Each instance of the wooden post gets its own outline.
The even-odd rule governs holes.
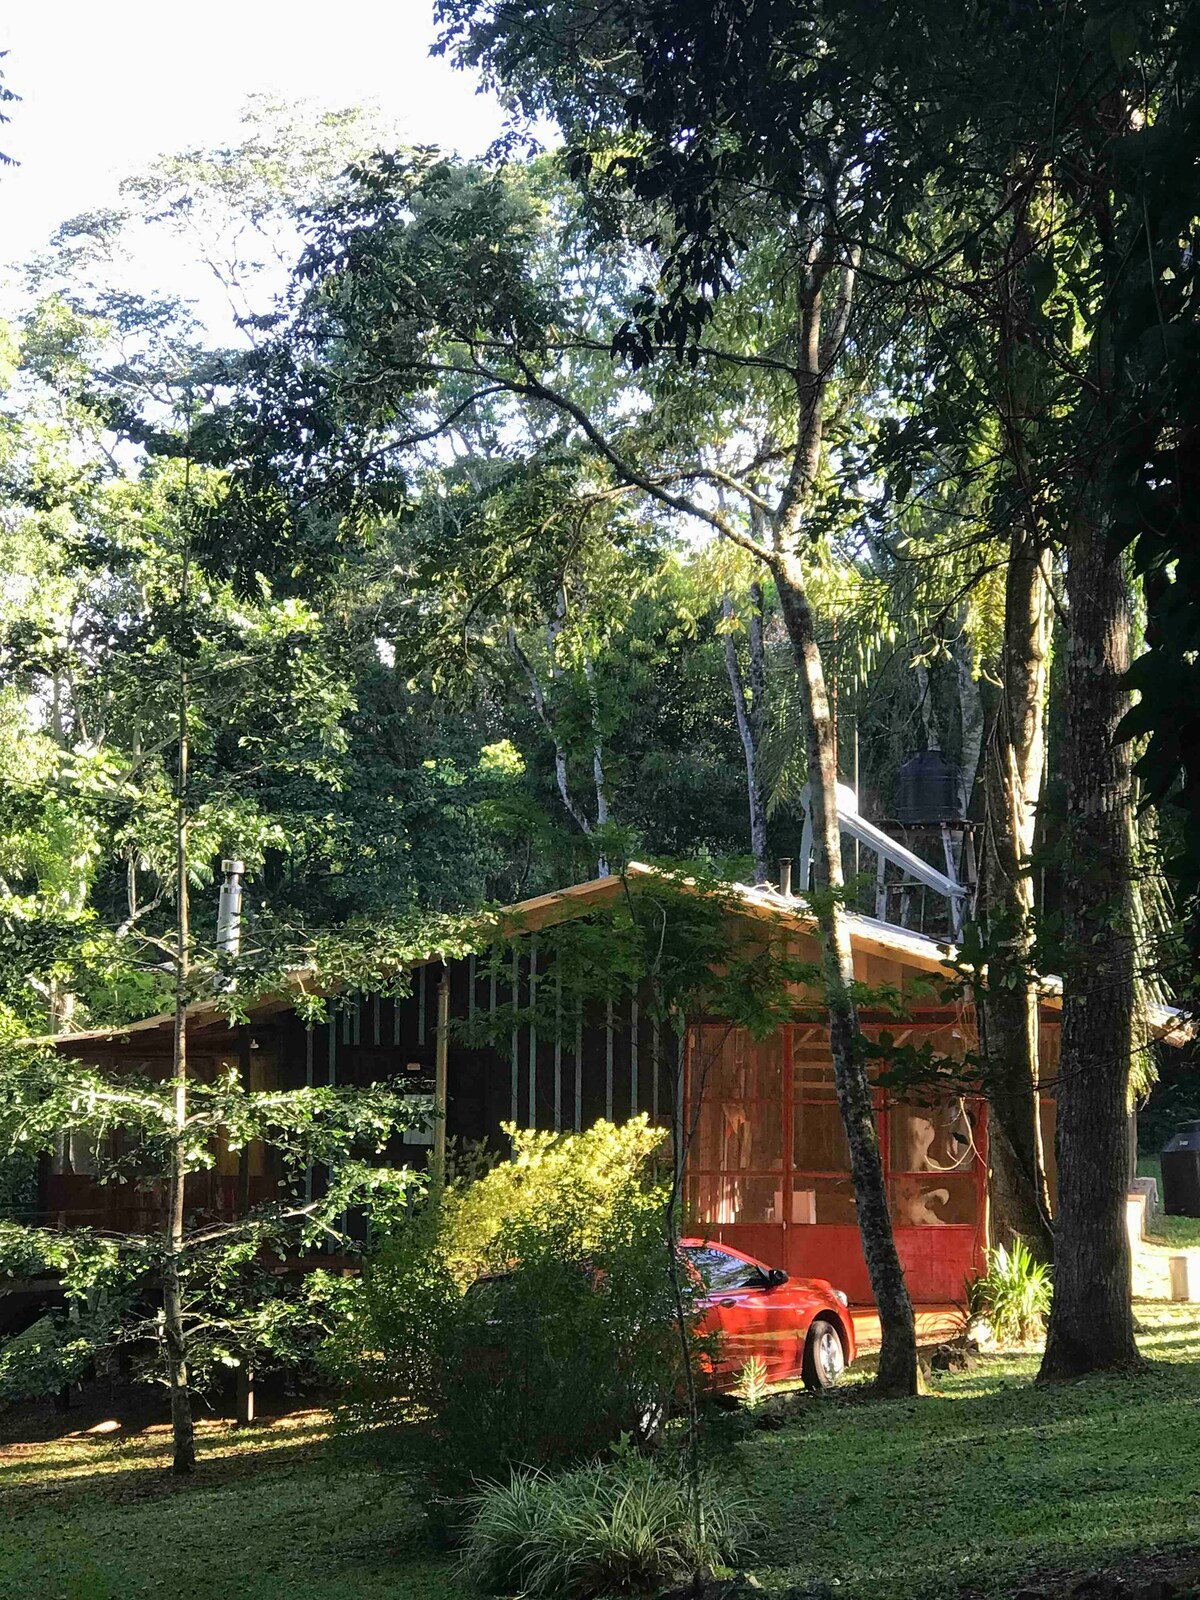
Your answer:
[[[245,1426],[252,1424],[255,1419],[255,1400],[254,1373],[245,1357],[237,1370],[236,1391],[236,1425]]]
[[[438,991],[438,1013],[436,1046],[433,1147],[432,1167],[435,1185],[441,1186],[445,1179],[446,1135],[446,1118],[448,1087],[449,1016],[450,1006],[450,977],[448,964],[444,963]]]

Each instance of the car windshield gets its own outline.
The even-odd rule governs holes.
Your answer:
[[[685,1247],[685,1254],[699,1270],[707,1287],[714,1290],[762,1286],[764,1273],[756,1265],[736,1257],[717,1247],[704,1246],[700,1247]]]
[[[472,1302],[481,1302],[490,1309],[501,1303],[512,1281],[512,1274],[505,1273],[484,1276],[476,1280],[468,1286],[466,1293]]]

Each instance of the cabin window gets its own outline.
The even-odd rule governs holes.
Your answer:
[[[107,1155],[108,1140],[99,1138],[87,1129],[69,1129],[57,1137],[54,1155],[51,1164],[51,1172],[57,1176],[70,1174],[89,1177],[98,1176],[103,1161]]]
[[[696,1221],[705,1226],[783,1222],[783,1193],[779,1175],[759,1176],[719,1174],[700,1174],[694,1181]]]
[[[813,1103],[797,1099],[794,1107],[793,1124],[793,1164],[796,1170],[827,1173],[841,1173],[850,1171],[850,1155],[839,1108],[836,1103]]]
[[[779,1030],[761,1042],[753,1039],[745,1030],[716,1026],[692,1029],[690,1060],[691,1101],[701,1101],[692,1152],[696,1220],[709,1226],[783,1221],[784,1207],[784,1038]]]
[[[689,1103],[696,1118],[689,1160],[689,1196],[695,1221],[702,1227],[748,1224],[856,1227],[857,1213],[848,1146],[837,1101],[827,1026],[799,1023],[781,1029],[761,1043],[742,1030],[712,1025],[692,1029],[689,1038]],[[975,1114],[962,1097],[946,1095],[931,1105],[886,1102],[882,1088],[874,1091],[890,1210],[899,1227],[977,1226],[979,1218],[979,1157],[975,1136]],[[944,1054],[963,1042],[961,1029],[942,1027],[937,1044]]]
[[[794,1224],[831,1225],[855,1226],[857,1221],[855,1194],[850,1177],[802,1173],[798,1172],[793,1175],[790,1221]]]
[[[743,1030],[703,1028],[700,1052],[693,1053],[693,1069],[700,1068],[703,1085],[695,1157],[699,1170],[726,1173],[776,1173],[782,1171],[783,1143],[782,1041],[777,1033],[764,1041],[755,1041]]]
[[[899,1226],[974,1225],[978,1216],[977,1161],[974,1120],[961,1097],[947,1097],[932,1105],[893,1104],[888,1112],[889,1199],[894,1222]]]
[[[837,1100],[827,1028],[801,1025],[792,1030],[793,1105],[792,1110],[792,1182],[788,1222],[801,1225],[855,1225],[856,1215],[853,1187],[849,1177],[850,1156]]]

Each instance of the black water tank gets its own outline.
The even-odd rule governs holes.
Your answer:
[[[959,778],[958,767],[947,760],[939,750],[930,749],[913,756],[900,767],[897,780],[896,819],[903,823],[916,824],[949,822],[961,819]]]
[[[1176,1132],[1163,1148],[1161,1157],[1164,1211],[1169,1215],[1200,1217],[1200,1121],[1193,1121]]]

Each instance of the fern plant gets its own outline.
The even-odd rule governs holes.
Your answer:
[[[1035,1261],[1021,1237],[1014,1236],[1011,1247],[1000,1246],[988,1252],[985,1272],[968,1286],[968,1303],[972,1315],[986,1315],[1001,1343],[1031,1343],[1043,1337],[1052,1297],[1052,1280],[1049,1266]]]

